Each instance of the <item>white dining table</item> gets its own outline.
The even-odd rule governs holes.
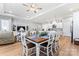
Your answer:
[[[47,38],[43,38],[39,37],[33,39],[32,37],[28,37],[28,39],[25,39],[28,41],[35,44],[36,46],[36,56],[40,56],[40,44],[47,42],[48,42],[48,39]]]

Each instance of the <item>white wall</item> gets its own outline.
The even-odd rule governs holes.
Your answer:
[[[37,30],[41,30],[41,25],[39,24],[35,24],[37,23],[30,22],[26,20],[16,19],[14,19],[13,22],[14,25],[21,26],[29,26],[29,30],[32,30],[36,28]]]
[[[0,17],[0,30],[2,30],[1,26],[2,24],[1,25],[1,20],[7,20],[8,22],[9,23],[4,25],[7,25],[5,26],[9,28],[6,28],[9,30],[7,31],[12,31],[12,22],[11,17],[1,16]]]
[[[73,37],[75,38],[79,38],[79,12],[75,12],[73,15]]]
[[[71,36],[71,31],[70,33],[71,27],[71,23],[72,17],[64,19],[63,20],[63,24],[62,22],[63,26],[63,35],[66,36]]]

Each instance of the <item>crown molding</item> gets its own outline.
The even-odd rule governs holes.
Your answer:
[[[31,19],[33,19],[37,17],[47,13],[56,9],[65,5],[66,5],[66,3],[62,3],[64,4],[61,4],[55,7],[56,8],[51,8],[51,9],[41,13],[37,15],[30,18]]]

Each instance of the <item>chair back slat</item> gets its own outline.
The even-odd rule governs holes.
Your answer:
[[[24,46],[27,50],[28,48],[26,38],[26,34],[24,33],[22,33],[21,36],[22,36],[21,41],[22,46]]]
[[[48,42],[48,46],[52,45],[54,41],[56,36],[56,32],[54,31],[50,31],[48,34],[49,38]]]
[[[59,40],[60,36],[57,32],[56,34],[55,41]]]

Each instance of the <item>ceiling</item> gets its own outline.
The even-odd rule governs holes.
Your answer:
[[[4,5],[3,3],[4,10],[7,11],[11,12],[10,15],[12,15],[18,18],[27,20],[32,21],[38,23],[43,23],[52,22],[53,20],[53,19],[57,18],[61,18],[59,19],[66,17],[67,17],[72,14],[72,12],[79,10],[79,3],[74,3],[70,4],[64,3],[66,4],[62,3],[37,3],[39,6],[40,8],[41,6],[42,10],[40,10],[36,13],[30,12],[25,11],[28,9],[26,7],[21,4],[23,3],[5,3]],[[29,5],[31,3],[25,3]],[[71,11],[72,10],[74,11]]]
[[[13,15],[27,19],[33,18],[35,16],[46,11],[59,5],[61,3],[54,4],[56,3],[51,4],[53,3],[43,3],[45,4],[41,3],[36,4],[39,5],[40,8],[41,6],[42,10],[40,10],[36,13],[30,12],[25,11],[28,9],[26,7],[21,4],[23,3],[12,3],[14,4],[10,3],[6,3],[5,5],[4,3],[4,10],[7,11],[11,11]],[[25,3],[28,5],[30,5],[30,3]]]
[[[32,20],[34,20],[36,22],[40,21],[39,23],[48,23],[49,22],[51,23],[54,20],[57,18],[57,19],[63,19],[73,15],[72,14],[73,12],[79,11],[79,3],[72,3],[72,4],[62,4],[58,8],[52,9],[49,12],[47,12],[37,17],[33,18]],[[71,9],[72,9],[72,10]],[[37,20],[38,19],[38,20]],[[41,20],[41,21],[40,20]]]

